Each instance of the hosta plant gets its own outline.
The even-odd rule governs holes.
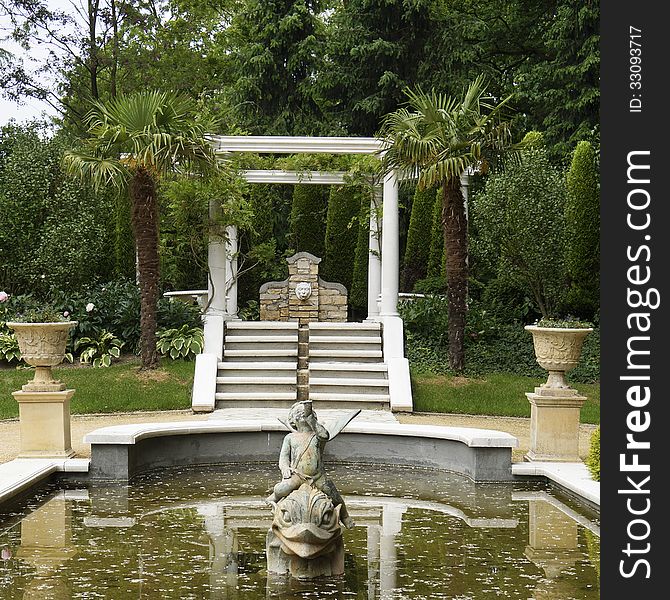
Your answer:
[[[194,359],[197,354],[201,353],[204,345],[204,335],[203,328],[193,327],[186,324],[178,328],[167,329],[157,332],[158,339],[157,348],[160,354],[170,356],[171,359],[184,358],[190,360]]]
[[[0,361],[12,362],[14,360],[21,361],[21,356],[18,341],[13,333],[0,333]]]
[[[79,359],[81,364],[87,364],[92,363],[93,367],[109,367],[115,358],[119,358],[124,342],[108,331],[103,331],[98,338],[84,337],[79,338],[75,344],[75,350],[80,352]]]

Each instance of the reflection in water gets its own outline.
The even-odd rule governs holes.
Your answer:
[[[131,485],[98,486],[82,491],[57,491],[38,499],[22,514],[0,521],[0,598],[183,598],[238,599],[353,598],[380,600],[411,598],[473,600],[508,598],[543,600],[596,600],[599,596],[597,572],[589,557],[586,533],[599,536],[599,526],[536,486],[532,491],[507,484],[476,485],[461,476],[412,469],[343,467],[332,469],[357,525],[345,533],[345,576],[306,582],[266,574],[265,539],[273,515],[263,500],[275,479],[275,468],[255,465],[243,471],[233,467],[206,471],[174,471],[150,474]]]

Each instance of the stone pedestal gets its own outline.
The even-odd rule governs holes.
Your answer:
[[[68,458],[75,454],[71,446],[70,413],[70,400],[74,394],[74,389],[58,391],[17,391],[12,394],[19,404],[20,432],[20,449],[19,458]]]
[[[579,432],[580,410],[586,398],[579,395],[577,391],[571,388],[549,388],[541,386],[535,388],[535,392],[526,394],[531,406],[531,430],[530,449],[525,458],[531,461],[554,461],[579,462]]]

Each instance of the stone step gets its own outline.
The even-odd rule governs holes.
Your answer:
[[[296,392],[217,392],[214,397],[218,401],[238,400],[236,401],[252,401],[256,400],[263,401],[291,401],[295,402],[296,398]]]
[[[359,344],[364,345],[381,344],[381,336],[332,336],[310,335],[309,338],[309,342],[310,346],[314,344]]]
[[[309,371],[330,372],[342,372],[346,371],[372,373],[377,372],[381,373],[385,376],[387,369],[387,365],[383,363],[370,363],[348,362],[343,361],[336,363],[320,363],[310,364]]]
[[[260,350],[256,349],[224,349],[223,361],[242,362],[256,362],[263,361],[264,357],[268,358],[268,362],[272,362],[287,361],[295,364],[298,352],[296,348],[289,349],[265,349]]]
[[[233,383],[217,384],[216,392],[227,394],[229,398],[233,395],[238,396],[241,394],[255,393],[265,397],[269,394],[282,393],[287,393],[292,395],[294,399],[296,396],[297,385],[295,381],[291,383],[279,384],[268,384],[256,382],[250,382],[235,384]]]
[[[297,369],[297,363],[285,362],[278,362],[265,361],[261,362],[244,362],[240,363],[230,362],[218,362],[218,369],[221,370],[233,371],[239,369],[247,371],[250,370],[266,370],[273,371],[275,370],[288,371]]]
[[[345,387],[352,386],[379,387],[381,388],[388,387],[388,379],[368,379],[364,380],[360,378],[333,378],[315,377],[310,372],[310,390],[315,386],[340,386]]]
[[[367,403],[386,403],[390,402],[390,396],[387,394],[356,394],[326,393],[322,392],[310,394],[310,399],[317,402],[360,402]]]
[[[334,323],[325,322],[321,323],[309,323],[310,339],[314,336],[326,336],[330,337],[341,336],[354,336],[358,337],[375,336],[379,336],[381,331],[381,327],[379,323]]]
[[[327,349],[310,349],[309,354],[309,362],[381,362],[382,358],[382,351],[378,350],[334,349],[331,348]]]
[[[387,381],[387,374],[386,365],[382,363],[356,363],[352,369],[351,363],[325,363],[315,362],[309,364],[309,375],[311,380],[320,380],[325,378],[340,379],[348,379],[357,380],[366,383],[371,380],[376,381]],[[321,368],[325,366],[329,367],[328,371]]]
[[[298,335],[266,335],[264,331],[263,333],[258,335],[246,335],[246,331],[244,335],[240,335],[226,336],[224,343],[269,343],[273,344],[280,343],[297,343],[298,339]]]
[[[292,350],[297,349],[297,340],[286,342],[262,341],[251,341],[239,342],[234,338],[226,338],[224,345],[224,354],[233,350],[253,350],[259,355],[268,355],[266,351],[285,350]]]
[[[226,331],[251,330],[255,330],[264,329],[277,331],[282,330],[282,334],[286,334],[286,330],[291,330],[298,331],[298,322],[267,321],[228,321],[226,325]]]
[[[216,379],[217,385],[290,385],[295,386],[297,381],[297,376],[296,375],[284,377],[272,376],[267,376],[263,374],[258,374],[254,376],[218,376]]]

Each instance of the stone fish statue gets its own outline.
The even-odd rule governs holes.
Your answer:
[[[354,523],[339,492],[333,482],[326,476],[322,456],[325,443],[339,433],[361,410],[351,411],[328,429],[318,421],[310,400],[294,403],[289,411],[288,423],[284,423],[291,431],[284,439],[280,454],[279,465],[283,479],[274,486],[273,492],[267,499],[273,508],[274,519],[266,540],[266,550],[269,573],[289,574],[294,577],[305,578],[342,574],[344,570],[344,553],[341,524],[348,528],[354,527]]]

